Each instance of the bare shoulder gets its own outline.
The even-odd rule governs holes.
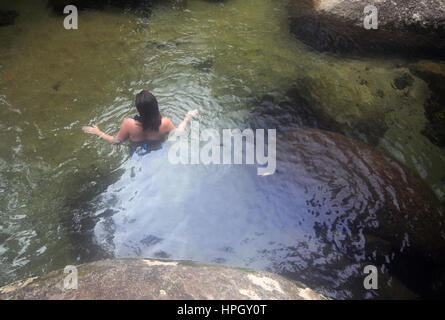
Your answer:
[[[174,129],[175,129],[175,127],[171,120],[167,117],[162,117],[161,124],[164,130],[168,132]]]
[[[128,117],[130,118],[125,118],[123,122],[126,123],[134,123],[136,120],[134,118]]]
[[[129,127],[134,125],[136,120],[132,118],[128,118],[124,119],[124,120],[122,124],[122,126],[126,126]]]

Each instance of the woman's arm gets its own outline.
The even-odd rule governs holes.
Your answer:
[[[128,138],[129,134],[128,126],[129,124],[129,120],[131,119],[125,119],[121,126],[121,127],[116,137],[107,134],[103,132],[96,126],[85,126],[82,128],[84,132],[96,135],[112,144],[119,144],[123,142]]]
[[[196,109],[188,112],[184,119],[181,123],[176,129],[175,132],[179,134],[183,133],[188,122],[191,118],[196,116],[198,114],[198,110]]]

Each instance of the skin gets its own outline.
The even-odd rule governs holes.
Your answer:
[[[131,118],[126,118],[123,122],[117,135],[113,136],[107,134],[101,131],[98,126],[85,126],[82,128],[84,132],[96,135],[110,143],[117,144],[122,143],[128,140],[134,143],[148,141],[155,141],[163,138],[170,133],[174,131],[179,134],[183,132],[189,120],[198,114],[198,110],[189,111],[177,129],[168,117],[162,117],[161,124],[158,131],[149,130],[143,131],[142,124],[138,121]]]

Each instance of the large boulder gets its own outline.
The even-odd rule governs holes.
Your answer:
[[[307,44],[320,51],[351,52],[400,52],[400,49],[405,49],[407,53],[426,56],[445,56],[445,2],[441,0],[341,0],[294,0],[291,7],[291,30],[297,37]],[[364,28],[365,8],[369,5],[374,5],[378,11],[378,29],[368,30]]]
[[[137,10],[150,13],[153,5],[153,4],[159,0],[124,0],[126,1],[118,0],[48,0],[46,5],[52,9],[54,14],[59,15],[63,15],[63,11],[66,5],[74,5],[80,10],[104,10],[107,6],[112,5],[120,8],[131,9],[137,9]]]
[[[265,272],[211,265],[202,265],[190,262],[140,259],[117,259],[115,260],[104,260],[82,265],[76,267],[78,278],[77,289],[64,289],[64,280],[66,274],[61,270],[55,271],[41,277],[30,278],[0,288],[0,299],[48,299],[55,300],[64,299],[68,300],[77,299],[85,300],[114,299],[130,300],[137,299],[170,299],[231,299],[278,299],[282,300],[295,299],[326,299],[325,297],[302,285],[285,279],[280,276]]]
[[[442,73],[443,64],[425,60],[404,65],[395,65],[390,61],[383,64],[381,60],[369,59],[353,59],[341,60],[330,57],[327,63],[322,63],[297,79],[293,92],[294,98],[307,106],[317,117],[330,125],[329,129],[340,132],[350,137],[356,138],[375,146],[394,157],[410,169],[418,173],[430,188],[434,191],[441,201],[445,201],[445,158],[443,122],[443,107],[444,77]]]
[[[445,261],[445,220],[438,201],[434,194],[417,175],[413,174],[397,161],[365,143],[332,132],[315,129],[286,131],[278,140],[277,152],[278,162],[278,174],[284,174],[295,189],[288,189],[290,193],[305,200],[306,205],[295,211],[295,218],[303,220],[305,224],[312,224],[318,238],[329,244],[322,249],[324,264],[331,259],[329,252],[341,253],[342,259],[333,258],[328,264],[333,277],[339,278],[355,273],[351,270],[358,270],[357,287],[362,285],[361,271],[366,264],[376,265],[386,275],[401,282],[416,295],[426,297],[439,296],[444,293]],[[382,279],[378,292],[383,294],[391,281]],[[401,293],[388,293],[396,298]]]

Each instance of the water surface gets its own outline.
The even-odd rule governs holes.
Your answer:
[[[166,160],[166,149],[157,150],[144,157],[129,157],[127,146],[112,146],[82,132],[81,126],[95,123],[108,133],[115,133],[123,119],[134,114],[134,95],[142,89],[150,89],[158,99],[162,113],[178,125],[188,110],[198,108],[200,125],[204,128],[239,128],[254,127],[292,130],[307,127],[330,127],[326,120],[309,110],[291,93],[297,91],[300,96],[332,97],[334,107],[354,105],[368,99],[366,88],[351,78],[369,68],[374,71],[369,91],[374,90],[389,77],[398,76],[402,59],[355,59],[316,53],[295,39],[289,32],[286,3],[272,0],[234,0],[216,3],[197,0],[182,2],[169,1],[156,5],[150,15],[134,10],[126,10],[110,7],[102,11],[88,10],[80,11],[79,30],[64,31],[61,17],[53,14],[43,1],[19,1],[3,5],[20,13],[14,25],[0,28],[0,264],[0,285],[72,264],[107,257],[150,257],[191,260],[270,270],[307,283],[331,296],[340,298],[373,296],[356,287],[359,261],[341,261],[334,251],[327,252],[323,240],[317,238],[313,223],[297,218],[307,204],[298,194],[304,191],[290,182],[283,171],[272,177],[258,177],[253,166],[172,166]],[[388,117],[408,132],[414,127],[422,127],[422,103],[429,95],[425,83],[418,79],[402,111],[396,108]],[[443,151],[420,138],[413,138],[413,145],[421,145],[425,152],[419,161],[416,148],[406,162],[428,181],[445,164]],[[384,137],[377,133],[375,138],[382,150],[402,159],[412,145],[403,145],[390,129]],[[400,103],[402,97],[388,92],[385,104]],[[341,264],[339,273],[332,274],[332,263]],[[393,279],[401,297],[405,286]],[[440,195],[444,187],[436,186],[436,194]]]

